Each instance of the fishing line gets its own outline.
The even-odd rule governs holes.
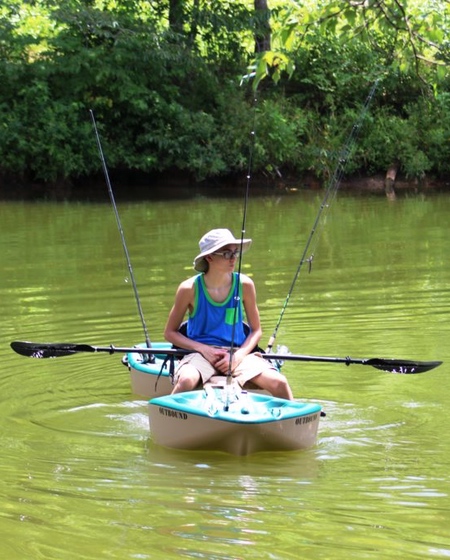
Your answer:
[[[234,316],[232,335],[232,347],[234,343],[234,339],[237,309],[240,302],[239,289],[240,279],[242,268],[243,244],[245,236],[248,206],[251,176],[253,161],[253,157],[256,132],[255,134],[256,114],[256,108],[257,100],[254,96],[253,103],[253,120],[250,135],[249,154],[247,168],[246,183],[244,199],[242,225],[241,224],[240,244],[241,250],[240,250],[238,262],[238,284],[235,296],[235,301],[236,303],[234,311],[235,317]]]
[[[253,97],[253,120],[250,133],[249,153],[247,167],[246,183],[245,190],[242,221],[240,237],[240,250],[238,262],[237,280],[235,289],[233,321],[229,362],[227,374],[227,388],[230,388],[232,376],[232,361],[235,344],[235,334],[237,317],[239,308],[242,308],[240,280],[242,268],[243,244],[245,236],[249,196],[254,149],[256,132],[256,114],[257,98]],[[228,389],[225,393],[225,410],[228,410],[230,397]]]
[[[328,184],[325,195],[322,201],[304,249],[287,295],[281,310],[281,312],[273,333],[268,342],[266,353],[271,352],[273,346],[282,320],[301,270],[304,264],[308,263],[309,271],[311,271],[318,239],[316,235],[319,230],[323,227],[324,222],[324,218],[327,214],[339,188],[345,169],[346,164],[350,157],[360,129],[378,85],[378,80],[376,80],[372,87],[360,113],[357,121],[353,126],[351,131],[347,138],[343,148],[339,156],[337,164]],[[310,252],[313,240],[315,241],[312,253]]]
[[[107,185],[110,198],[114,211],[123,247],[133,288],[138,310],[143,328],[147,347],[150,348],[151,344],[149,335],[143,312],[133,271],[129,254],[127,247],[123,230],[120,218],[112,188],[106,163],[96,122],[93,111],[90,108],[90,113],[96,137],[99,152],[105,178]]]

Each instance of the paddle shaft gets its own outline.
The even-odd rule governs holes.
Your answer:
[[[410,361],[402,360],[390,360],[378,358],[374,358],[364,359],[347,357],[343,358],[339,357],[311,356],[311,355],[292,354],[258,353],[261,357],[268,360],[280,361],[301,361],[331,363],[343,363],[347,365],[353,364],[377,366],[374,364],[387,364],[391,362],[398,362],[399,366],[403,363],[410,364]],[[120,353],[130,353],[153,354],[180,356],[186,355],[193,352],[189,350],[172,348],[160,348],[118,347],[113,346],[107,347],[101,347],[81,345],[76,346],[82,346],[83,350],[77,351],[97,352]],[[437,364],[442,362],[430,362]],[[86,346],[91,349],[85,349]]]
[[[170,348],[120,347],[111,346],[107,347],[103,347],[84,345],[74,345],[75,352],[90,352],[94,353],[101,352],[106,352],[111,354],[116,353],[127,353],[154,354],[178,356],[183,356],[192,353],[192,351],[183,349]],[[308,361],[327,362],[351,364],[359,364],[363,365],[369,361],[364,359],[341,358],[335,357],[327,357],[292,354],[261,353],[260,356],[265,359],[283,361]]]

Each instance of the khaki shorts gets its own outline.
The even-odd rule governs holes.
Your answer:
[[[238,382],[241,387],[246,383],[265,371],[270,370],[277,372],[278,370],[268,361],[255,353],[247,355],[233,372],[232,377]],[[183,357],[174,374],[174,384],[178,381],[180,369],[186,364],[190,364],[198,370],[203,385],[209,381],[213,376],[221,376],[226,377],[226,375],[217,370],[199,353],[191,353]]]

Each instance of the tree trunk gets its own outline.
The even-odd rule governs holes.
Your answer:
[[[271,50],[271,29],[269,21],[270,19],[270,12],[267,0],[254,0],[254,6],[256,18],[255,37],[255,52],[259,53]]]
[[[385,188],[385,192],[388,199],[394,200],[396,197],[394,186],[398,169],[398,163],[394,163],[387,170],[384,184]]]
[[[183,33],[184,15],[184,0],[169,0],[169,17],[168,15],[169,22],[169,26],[172,31],[176,33]]]
[[[192,12],[191,25],[190,24],[189,39],[190,45],[193,46],[195,42],[197,34],[198,26],[198,22],[200,6],[200,0],[193,0]]]

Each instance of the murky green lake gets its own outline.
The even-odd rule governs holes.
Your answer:
[[[145,339],[113,210],[105,197],[105,204],[0,203],[2,324],[0,343],[2,363],[0,413],[0,526],[3,558],[10,560],[191,559],[231,560],[246,559],[417,559],[450,557],[450,441],[449,418],[450,329],[449,196],[408,196],[391,202],[382,197],[339,196],[327,215],[317,244],[311,272],[302,268],[278,332],[277,342],[288,346],[293,353],[358,358],[379,357],[445,361],[440,368],[418,375],[385,374],[368,366],[288,362],[283,366],[297,398],[320,402],[328,414],[321,422],[317,446],[305,452],[260,454],[241,458],[218,453],[175,452],[154,445],[149,434],[146,403],[131,393],[128,373],[119,355],[83,354],[50,360],[35,360],[17,355],[8,347],[11,340],[23,340],[129,346]],[[243,205],[239,200],[199,199],[179,201],[120,203],[118,207],[151,341],[162,340],[163,327],[178,283],[193,273],[191,266],[200,236],[212,227],[228,227],[240,235]],[[256,283],[266,343],[275,328],[322,198],[308,193],[250,200],[245,234],[255,240],[242,265]]]

